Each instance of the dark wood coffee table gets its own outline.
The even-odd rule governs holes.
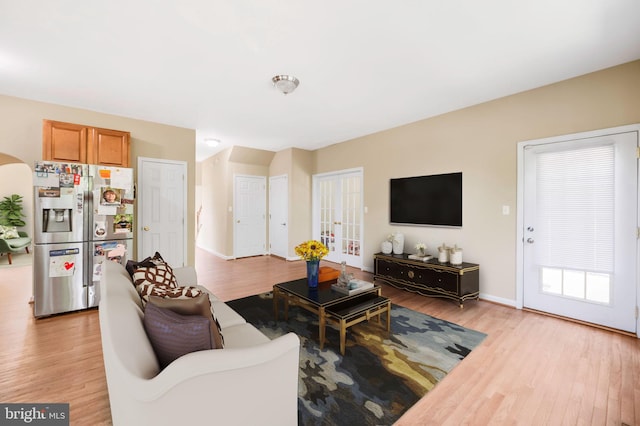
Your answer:
[[[326,308],[326,316],[328,320],[333,320],[339,325],[340,331],[340,351],[343,356],[345,352],[345,344],[347,328],[364,321],[368,321],[375,316],[379,325],[381,322],[381,317],[382,313],[386,312],[386,331],[390,332],[391,308],[391,303],[388,298],[372,293],[360,294],[357,297],[334,304]]]
[[[344,294],[331,289],[330,284],[321,285],[316,289],[309,289],[307,282],[307,278],[275,284],[273,288],[274,317],[278,319],[280,298],[284,303],[284,318],[288,321],[288,308],[289,304],[298,306],[313,313],[318,316],[319,338],[320,349],[323,349],[325,341],[325,329],[328,315],[340,321],[336,313],[350,306],[358,306],[357,311],[364,315],[369,316],[375,299],[376,307],[380,304],[381,292],[381,286],[375,286],[353,295]],[[343,331],[347,326],[341,323],[341,348],[344,353]],[[327,311],[333,306],[339,307],[329,315]],[[384,312],[377,309],[376,314]],[[352,311],[348,318],[354,317]],[[390,304],[387,298],[386,307]],[[377,297],[369,297],[372,295]]]

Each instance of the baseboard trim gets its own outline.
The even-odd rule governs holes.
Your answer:
[[[514,300],[507,299],[483,293],[479,293],[479,299],[489,302],[514,308],[517,308],[516,301]]]
[[[198,245],[197,247],[200,249],[204,250],[204,251],[213,255],[217,257],[221,258],[225,260],[232,260],[236,258],[232,256],[227,256],[220,253],[214,251],[206,247],[205,247]]]

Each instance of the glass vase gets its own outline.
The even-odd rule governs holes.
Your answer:
[[[319,260],[309,260],[306,262],[307,266],[307,275],[308,287],[314,289],[318,287],[319,270]]]

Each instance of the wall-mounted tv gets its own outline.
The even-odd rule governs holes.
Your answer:
[[[444,174],[390,179],[390,223],[395,224],[403,224],[433,226],[462,227],[462,172]]]

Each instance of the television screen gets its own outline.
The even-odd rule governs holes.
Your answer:
[[[390,223],[395,224],[403,224],[462,227],[462,172],[414,177],[390,179]]]

